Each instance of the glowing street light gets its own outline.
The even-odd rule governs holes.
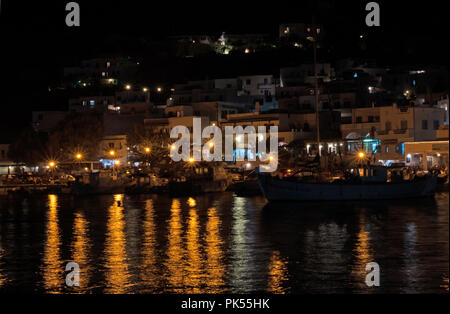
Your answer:
[[[209,143],[209,147],[212,148],[214,147],[214,143],[210,142],[212,143]]]
[[[162,92],[162,88],[161,87],[157,87],[157,92]]]
[[[112,149],[110,152],[109,150],[109,155],[114,156],[115,154],[115,153]]]
[[[82,158],[82,154],[79,153],[75,155],[76,159],[80,160]]]
[[[50,168],[56,167],[54,166],[56,165],[54,161],[50,161],[48,165],[49,165]]]
[[[131,90],[131,85],[130,84],[126,84],[125,87],[126,90]]]
[[[150,153],[151,149],[150,147],[146,147],[145,150],[146,153]]]
[[[194,158],[192,157],[190,157],[188,161],[190,162],[188,163],[193,163],[194,162]]]
[[[141,90],[144,92],[148,92],[148,89],[149,88],[145,87]]]
[[[359,152],[358,155],[359,158],[361,159],[365,158],[365,153],[363,152]]]
[[[114,163],[115,165],[119,165],[120,163],[120,161],[119,160],[115,160]]]

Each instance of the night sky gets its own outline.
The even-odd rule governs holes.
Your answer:
[[[65,25],[65,4],[70,1],[32,1],[2,0],[0,18],[1,45],[0,72],[2,81],[0,103],[2,109],[0,117],[0,132],[13,131],[29,123],[31,109],[37,109],[57,100],[48,98],[47,88],[60,78],[63,65],[76,65],[79,60],[114,51],[139,53],[139,41],[161,40],[170,35],[191,34],[219,34],[223,31],[230,33],[270,33],[275,37],[278,33],[278,24],[286,22],[311,22],[312,16],[326,28],[328,39],[336,54],[354,56],[356,44],[360,33],[366,34],[370,55],[390,64],[448,64],[448,43],[447,22],[448,12],[439,1],[414,2],[408,1],[378,1],[381,7],[381,27],[366,28],[364,21],[366,15],[365,6],[368,1],[273,1],[269,2],[255,1],[187,1],[181,2],[132,0],[122,1],[77,1],[81,8],[81,28],[70,28]]]

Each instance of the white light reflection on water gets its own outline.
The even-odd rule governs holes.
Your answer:
[[[247,199],[240,197],[234,197],[232,213],[231,245],[231,252],[229,268],[230,284],[232,293],[243,293],[251,291],[260,281],[265,279],[253,275],[258,272],[257,265],[254,260],[256,257],[257,252],[253,244],[255,240],[255,236],[253,228],[250,225],[250,219],[247,206]]]

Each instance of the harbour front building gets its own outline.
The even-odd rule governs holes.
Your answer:
[[[356,152],[362,149],[366,151],[367,154],[374,155],[377,160],[388,166],[394,163],[403,163],[407,162],[407,154],[405,154],[405,143],[437,141],[439,138],[440,130],[444,124],[445,118],[445,110],[437,107],[423,106],[398,106],[394,103],[392,106],[388,106],[352,109],[352,123],[344,124],[341,125],[342,136],[347,142],[347,147],[349,152]],[[420,161],[421,166],[425,164]]]

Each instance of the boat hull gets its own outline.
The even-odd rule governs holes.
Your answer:
[[[285,180],[276,178],[269,175],[259,174],[258,180],[262,193],[269,201],[320,201],[343,200],[366,200],[397,199],[423,197],[432,197],[435,193],[437,180],[436,176],[429,176],[417,181],[413,181],[394,183],[364,183],[360,184],[338,183],[308,183]]]

